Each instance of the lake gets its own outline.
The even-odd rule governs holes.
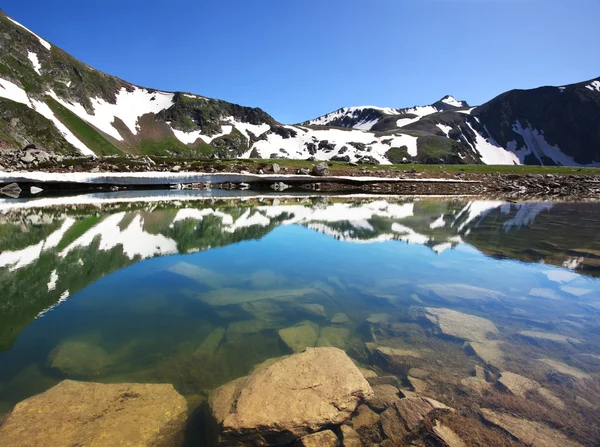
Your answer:
[[[536,382],[527,395],[534,404],[557,411],[541,417],[589,446],[600,443],[593,421],[600,402],[600,203],[511,203],[454,198],[416,198],[325,196],[208,197],[165,193],[159,197],[111,194],[88,196],[66,205],[59,200],[1,201],[0,216],[0,414],[9,412],[17,402],[48,389],[66,378],[107,383],[132,382],[173,384],[193,408],[203,403],[210,390],[248,373],[260,363],[314,346],[334,346],[343,349],[366,372],[398,375],[404,387],[435,397],[469,415],[473,406],[495,405],[531,417],[518,403],[499,401],[500,390],[485,391],[479,368],[485,367],[493,376],[508,371]]]

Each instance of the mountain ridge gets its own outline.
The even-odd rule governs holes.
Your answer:
[[[294,125],[282,124],[262,109],[244,106],[187,92],[173,92],[138,86],[90,67],[4,14],[0,15],[0,150],[33,145],[54,152],[95,156],[129,154],[229,158],[287,158],[382,164],[397,163],[459,163],[600,165],[600,130],[600,89],[600,79],[557,88],[552,92],[540,89],[507,92],[478,107],[473,107],[448,95],[431,105],[397,109],[372,106],[339,109],[326,115]],[[535,107],[542,100],[544,107]]]

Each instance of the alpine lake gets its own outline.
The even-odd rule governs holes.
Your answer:
[[[479,409],[488,408],[552,427],[585,446],[600,444],[600,203],[509,203],[465,198],[312,196],[208,197],[165,194],[159,197],[98,194],[81,201],[3,200],[0,204],[0,415],[9,413],[16,403],[51,388],[65,379],[106,383],[170,383],[185,397],[190,413],[204,405],[211,390],[247,374],[263,362],[314,347],[334,346],[343,350],[368,375],[397,376],[401,388],[428,396],[454,408],[462,420],[481,424]],[[528,385],[524,388],[502,379],[507,373]],[[454,421],[454,430],[468,430],[467,424]]]

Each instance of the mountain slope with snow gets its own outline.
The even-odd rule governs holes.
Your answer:
[[[53,152],[94,156],[122,154],[233,158],[294,158],[380,164],[415,162],[423,163],[551,164],[574,165],[596,165],[600,163],[600,80],[566,86],[508,92],[479,107],[473,108],[449,95],[431,105],[408,108],[356,107],[344,108],[298,125],[283,125],[261,109],[248,107],[185,92],[167,92],[138,86],[99,71],[81,62],[0,11],[0,150],[19,148],[32,144]]]

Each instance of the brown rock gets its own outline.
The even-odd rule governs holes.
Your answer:
[[[371,410],[367,405],[360,405],[357,410],[351,421],[352,425],[355,430],[358,430],[363,427],[372,426],[377,424],[380,418],[380,415]]]
[[[401,384],[400,380],[395,376],[389,375],[388,376],[384,376],[368,377],[367,379],[368,383],[372,386],[382,385],[385,384],[392,385],[397,387],[401,385]]]
[[[336,348],[308,348],[304,352],[292,355],[266,368],[256,371],[242,380],[228,384],[214,391],[209,399],[214,418],[221,426],[220,441],[232,441],[240,444],[247,443],[258,446],[289,442],[327,426],[339,425],[349,418],[360,401],[371,396],[373,392],[363,375],[344,352]]]
[[[351,427],[347,425],[341,425],[342,439],[342,447],[362,447],[363,445],[357,432]]]
[[[407,428],[411,431],[418,427],[428,414],[435,409],[440,409],[448,411],[452,411],[451,408],[439,402],[429,398],[419,397],[413,398],[405,398],[398,401],[395,405],[396,410],[401,419],[405,422]]]
[[[394,386],[385,384],[383,385],[377,385],[372,388],[374,393],[372,397],[368,399],[367,404],[372,408],[377,411],[382,412],[387,408],[393,405],[396,401],[400,399],[399,394],[399,390]]]
[[[419,368],[412,368],[408,371],[408,375],[415,378],[419,379],[424,380],[430,376],[430,372]]]
[[[389,408],[381,414],[381,423],[382,429],[386,437],[398,445],[402,445],[403,441],[408,434],[414,431],[419,427],[430,412],[437,409],[448,411],[453,411],[452,409],[437,401],[419,396],[420,397],[409,397],[401,399],[394,403],[394,406]]]
[[[541,387],[538,382],[510,372],[503,372],[499,380],[500,383],[513,394],[520,397],[524,398],[527,392],[536,390]]]
[[[434,324],[441,333],[445,335],[469,341],[483,341],[487,339],[488,334],[495,334],[499,331],[492,322],[486,319],[444,308],[424,308],[422,311],[422,317]]]
[[[404,439],[409,433],[403,421],[399,417],[395,407],[390,407],[381,414],[381,424],[382,430],[386,437],[397,445],[402,445]]]
[[[507,414],[495,412],[488,409],[481,409],[480,413],[484,419],[490,423],[498,426],[506,431],[522,442],[533,447],[546,447],[550,446],[573,447],[582,447],[581,444],[571,440],[559,431],[539,422],[530,421],[526,419],[515,417]]]
[[[338,447],[340,444],[338,439],[336,435],[330,430],[324,430],[326,431],[318,432],[313,434],[307,435],[301,438],[295,443],[295,447]]]
[[[145,446],[160,447],[173,445],[182,434],[187,416],[187,405],[185,399],[175,391],[171,384],[110,384],[88,383],[65,380],[44,393],[32,397],[18,404],[0,428],[0,445],[5,446],[33,447],[46,446],[58,447],[89,446]]]
[[[466,445],[458,435],[448,427],[438,422],[433,428],[433,431],[437,437],[443,441],[447,447],[467,447]]]

